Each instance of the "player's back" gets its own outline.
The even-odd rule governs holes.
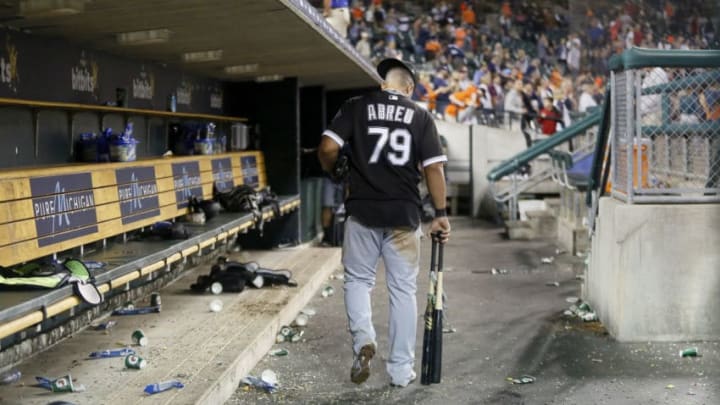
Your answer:
[[[353,130],[351,146],[352,160],[352,168],[350,178],[350,194],[348,200],[349,211],[368,213],[373,211],[378,215],[384,217],[395,215],[399,212],[409,211],[412,216],[420,203],[417,185],[421,178],[419,169],[421,144],[425,136],[432,136],[436,133],[427,134],[428,122],[431,118],[428,113],[406,97],[391,91],[378,91],[353,100]]]

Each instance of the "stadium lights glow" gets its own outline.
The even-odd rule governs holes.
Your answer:
[[[193,63],[206,62],[217,61],[222,60],[223,50],[219,49],[215,50],[202,51],[183,53],[182,56],[183,61],[187,63]]]
[[[28,18],[35,17],[48,17],[65,16],[78,14],[84,11],[86,0],[21,0],[19,3],[19,14],[24,17]]]
[[[259,83],[273,82],[280,81],[284,79],[284,77],[280,75],[262,75],[264,76],[259,76],[254,80]]]
[[[225,73],[230,74],[242,74],[256,72],[259,68],[259,64],[255,63],[256,64],[248,64],[242,65],[228,66],[224,68]]]
[[[155,29],[151,30],[121,33],[117,34],[117,40],[120,45],[147,45],[151,44],[164,43],[168,42],[171,34],[171,31],[167,29]]]

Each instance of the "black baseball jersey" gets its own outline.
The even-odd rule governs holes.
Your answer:
[[[363,224],[373,227],[415,227],[419,226],[421,202],[417,185],[421,179],[421,168],[447,160],[443,153],[432,116],[409,99],[393,91],[379,91],[365,96],[353,98],[345,102],[323,135],[331,138],[342,147],[347,143],[350,151],[349,195],[346,201],[346,211]]]

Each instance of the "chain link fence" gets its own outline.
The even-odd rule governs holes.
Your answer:
[[[628,202],[699,202],[720,201],[720,68],[684,68],[655,66],[611,72],[612,100],[612,165],[611,188],[614,196]]]

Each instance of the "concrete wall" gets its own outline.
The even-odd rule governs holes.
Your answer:
[[[708,204],[684,205],[628,205],[607,197],[601,199],[596,231],[592,241],[592,252],[586,276],[585,297],[596,311],[609,332],[620,341],[652,341],[719,340],[720,334],[720,248],[720,206]]]
[[[486,175],[491,169],[503,161],[526,149],[526,145],[522,134],[518,131],[512,131],[504,129],[475,125],[472,129],[472,134],[470,142],[472,174],[472,216],[492,216],[497,207],[492,197]]]
[[[439,136],[443,136],[447,141],[447,153],[448,159],[447,172],[450,183],[466,184],[470,184],[470,165],[471,159],[470,146],[471,128],[469,125],[450,122],[439,120],[435,121]]]

